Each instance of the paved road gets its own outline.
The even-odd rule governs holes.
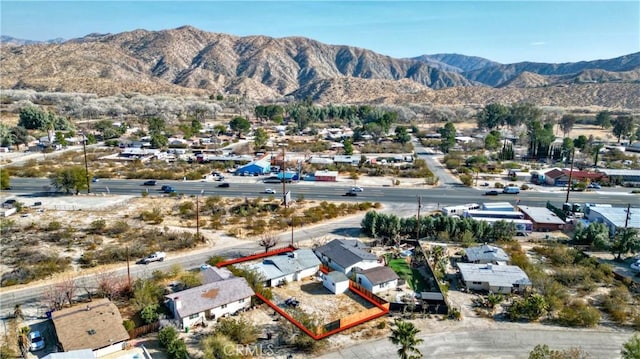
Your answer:
[[[459,185],[450,185],[433,188],[424,188],[369,186],[356,197],[344,197],[344,193],[351,188],[351,184],[341,183],[313,183],[302,182],[286,185],[286,190],[291,192],[293,200],[302,196],[306,199],[333,201],[365,201],[389,203],[417,203],[417,197],[421,196],[424,203],[434,204],[438,207],[457,204],[504,201],[515,203],[519,199],[521,205],[544,206],[548,200],[559,206],[565,201],[565,193],[559,189],[549,188],[554,192],[524,191],[517,195],[483,196],[484,191]],[[147,191],[152,195],[163,195],[159,188],[162,183],[173,186],[177,192],[189,195],[212,195],[253,198],[268,195],[263,193],[266,187],[277,189],[277,197],[282,196],[282,186],[277,184],[263,184],[259,179],[239,177],[230,179],[232,185],[228,188],[217,188],[218,182],[174,181],[159,181],[157,186],[142,186],[143,180],[101,180],[97,183],[92,183],[92,192],[117,194],[138,195]],[[586,203],[608,203],[615,206],[640,205],[640,196],[627,193],[615,193],[608,189],[591,192],[571,192],[570,197],[571,202]],[[12,190],[4,193],[15,195],[27,202],[29,196],[35,194],[44,195],[51,182],[46,179],[22,178],[12,178]]]
[[[631,331],[623,332],[614,332],[591,330],[571,330],[566,328],[536,329],[529,325],[524,325],[519,329],[510,329],[487,328],[481,330],[465,328],[462,322],[460,328],[456,330],[430,334],[422,333],[417,335],[425,341],[417,347],[422,353],[425,358],[450,359],[516,359],[527,358],[530,351],[538,344],[547,344],[552,349],[560,350],[578,347],[590,354],[592,358],[619,358],[622,346],[632,335]],[[397,357],[396,349],[388,339],[384,338],[361,343],[317,357],[323,359],[352,359],[393,358]]]

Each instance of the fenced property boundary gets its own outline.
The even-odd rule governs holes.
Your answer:
[[[369,308],[364,312],[373,312],[373,309],[378,309],[379,311],[358,320],[353,321],[348,318],[354,315],[339,319],[339,327],[329,331],[318,334],[312,331],[299,322],[277,305],[259,293],[255,293],[256,296],[270,307],[314,340],[320,340],[330,336],[388,314],[390,304],[380,297],[372,293],[353,281],[349,280],[349,290],[377,308]],[[290,252],[297,249],[291,245],[286,247],[263,253],[257,253],[252,255],[221,262],[216,265],[218,268],[233,264],[239,263],[282,253]],[[321,266],[319,270],[326,274],[329,272],[329,268]],[[327,324],[319,326],[326,329]],[[336,323],[334,322],[328,324]]]

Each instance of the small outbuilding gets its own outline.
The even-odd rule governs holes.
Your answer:
[[[239,175],[245,174],[252,175],[261,175],[270,173],[271,169],[271,165],[269,161],[265,160],[258,160],[249,163],[236,169],[235,173]]]
[[[545,207],[533,207],[522,205],[518,206],[519,211],[523,213],[526,219],[532,222],[534,231],[551,231],[562,230],[566,223],[553,212]]]
[[[332,271],[327,274],[322,275],[323,282],[323,286],[333,293],[336,294],[341,294],[345,292],[349,289],[349,279],[342,273],[338,271]]]
[[[356,277],[357,283],[361,285],[366,289],[373,293],[376,293],[397,287],[399,276],[390,268],[385,266],[383,267],[376,267],[361,271],[356,273]]]
[[[314,173],[314,175],[315,181],[334,182],[338,181],[337,180],[338,175],[338,171],[319,170]]]

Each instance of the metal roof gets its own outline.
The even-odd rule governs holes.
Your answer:
[[[565,222],[554,213],[545,207],[533,207],[522,205],[518,206],[520,211],[524,213],[529,217],[536,223],[553,224],[565,224]]]
[[[598,213],[607,220],[614,225],[619,228],[625,227],[625,222],[627,222],[627,208],[621,207],[605,207],[596,206],[592,207],[589,207],[589,212],[594,212]],[[631,208],[628,221],[627,226],[633,228],[640,228],[640,208]],[[591,216],[587,215],[588,218],[591,222]]]
[[[459,269],[463,279],[466,282],[487,282],[491,286],[511,287],[515,284],[531,285],[531,282],[525,272],[517,266],[505,265],[479,264],[465,263],[456,263]]]
[[[626,169],[599,169],[598,171],[608,176],[640,176],[640,170]]]

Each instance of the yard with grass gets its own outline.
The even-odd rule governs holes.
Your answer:
[[[409,286],[416,292],[420,292],[427,291],[429,287],[422,276],[417,268],[415,269],[411,268],[405,258],[400,258],[396,259],[392,259],[388,261],[390,267],[400,278],[404,279]]]

